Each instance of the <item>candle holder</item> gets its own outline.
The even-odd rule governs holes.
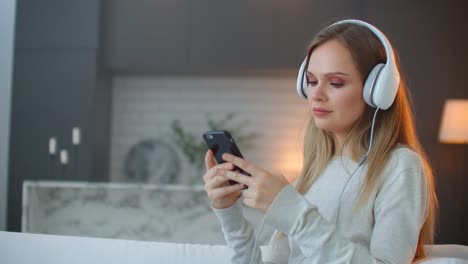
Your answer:
[[[73,147],[72,148],[73,154],[73,158],[75,161],[73,165],[73,170],[75,180],[76,179],[78,179],[79,175],[79,147],[81,143],[81,131],[79,127],[74,127],[72,130],[72,143]]]
[[[61,150],[60,153],[60,160],[62,176],[62,179],[67,179],[67,169],[69,161],[68,152],[67,150]]]
[[[57,141],[55,137],[51,137],[50,139],[49,137],[49,177],[53,179],[54,179],[58,176],[55,175],[55,158],[57,155]]]

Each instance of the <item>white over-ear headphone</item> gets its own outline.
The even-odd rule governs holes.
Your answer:
[[[363,98],[367,104],[375,108],[386,110],[392,105],[397,93],[400,81],[400,76],[397,67],[396,68],[394,53],[390,43],[384,34],[374,26],[364,21],[352,19],[348,19],[337,22],[329,26],[330,27],[339,24],[350,23],[364,26],[370,30],[379,38],[385,49],[387,59],[386,63],[378,63],[370,72],[365,82],[363,90]],[[301,65],[298,76],[297,83],[297,92],[302,97],[307,98],[307,86],[306,69],[307,57]]]

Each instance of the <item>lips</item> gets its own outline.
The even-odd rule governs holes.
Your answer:
[[[314,107],[312,112],[314,116],[314,117],[319,118],[324,118],[328,116],[332,111],[319,107]]]
[[[315,112],[326,112],[324,113],[332,112],[332,111],[325,109],[324,108],[314,107],[313,110]]]

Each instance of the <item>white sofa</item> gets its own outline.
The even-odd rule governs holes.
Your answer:
[[[147,263],[156,264],[228,264],[231,251],[226,246],[152,242],[115,239],[94,238],[36,234],[7,232],[0,231],[0,264],[60,264],[64,263],[71,264],[82,264],[103,263],[122,264],[134,263],[143,264]],[[456,245],[437,245],[429,248],[430,257],[426,260],[417,262],[427,264],[455,264],[468,263],[468,247]],[[262,252],[269,249],[262,247]]]

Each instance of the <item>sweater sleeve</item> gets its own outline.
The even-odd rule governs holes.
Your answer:
[[[244,218],[239,200],[234,206],[223,209],[218,209],[211,207],[215,213],[219,221],[227,244],[233,251],[230,262],[234,264],[251,264],[252,256],[255,252],[255,256],[252,263],[259,264],[274,264],[287,263],[287,257],[284,253],[289,251],[287,244],[271,242],[270,247],[265,256],[265,262],[262,261],[262,254],[258,242],[254,251],[255,237],[253,225]]]
[[[382,184],[374,203],[374,213],[375,223],[370,243],[370,252],[359,246],[337,232],[334,224],[330,223],[321,215],[316,207],[308,201],[291,185],[286,186],[279,194],[269,209],[265,218],[266,223],[271,225],[295,240],[305,258],[312,256],[319,257],[318,263],[351,263],[355,264],[378,263],[394,264],[411,263],[416,250],[420,229],[425,220],[425,211],[427,200],[426,181],[421,169],[408,169]]]

